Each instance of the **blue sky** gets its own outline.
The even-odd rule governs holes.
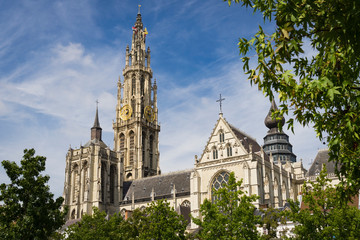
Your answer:
[[[135,22],[139,1],[144,25],[148,30],[147,43],[151,50],[151,66],[158,84],[159,121],[161,125],[160,140],[160,165],[163,172],[193,168],[195,154],[200,156],[218,118],[219,106],[216,102],[220,93],[227,99],[223,103],[224,116],[229,122],[256,139],[261,145],[267,130],[263,122],[271,103],[255,87],[251,87],[243,72],[237,46],[238,37],[251,37],[263,22],[262,16],[237,5],[230,6],[220,0],[183,0],[133,1],[127,0],[99,1],[71,0],[55,1],[38,0],[34,1],[0,1],[0,158],[20,162],[24,148],[36,148],[37,154],[47,156],[47,172],[50,176],[50,188],[59,197],[63,191],[65,156],[70,144],[74,149],[88,141],[96,107],[95,100],[99,100],[99,115],[105,143],[112,148],[113,142],[112,121],[115,117],[116,93],[116,84],[124,66],[125,46],[131,42],[132,27]],[[295,135],[287,131],[298,159],[302,159],[306,168],[319,149],[325,147],[316,138],[312,129],[296,126]],[[8,181],[4,169],[0,167],[0,182]],[[275,27],[268,23],[264,29],[270,31]]]

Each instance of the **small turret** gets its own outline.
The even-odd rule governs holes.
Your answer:
[[[96,113],[93,127],[91,129],[91,140],[96,139],[101,141],[102,139],[101,140],[102,134],[102,128],[100,126],[98,115],[98,105],[96,108]]]

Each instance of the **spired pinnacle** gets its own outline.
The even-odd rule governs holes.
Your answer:
[[[102,136],[102,128],[100,126],[98,114],[98,103],[100,102],[96,101],[97,105],[96,109],[96,113],[93,127],[91,129],[91,140],[96,139],[101,140]]]
[[[98,103],[99,103],[97,99],[96,104],[97,104],[96,109],[96,113],[94,123],[93,128],[100,128],[100,126],[98,114]]]
[[[273,119],[272,116],[272,112],[278,110],[278,109],[274,100],[272,100],[272,103],[268,113],[264,121],[265,125],[271,130],[272,129],[277,129],[279,123],[283,126],[285,122],[285,118],[283,116],[281,120]]]
[[[138,13],[136,18],[135,27],[135,28],[139,29],[143,29],[142,17],[141,16],[140,9],[141,5],[139,5],[139,8]]]

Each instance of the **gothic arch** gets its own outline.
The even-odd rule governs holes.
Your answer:
[[[227,157],[229,157],[233,156],[233,151],[232,147],[230,143],[227,143],[225,147],[226,147],[227,155]]]
[[[212,150],[212,159],[214,160],[218,159],[218,151],[215,145],[214,147],[213,145]]]
[[[125,134],[121,132],[119,135],[120,142],[119,143],[120,147],[119,145],[120,152],[123,152],[125,148]]]
[[[277,197],[279,196],[279,183],[276,177],[274,179],[274,196]]]
[[[107,168],[107,163],[105,161],[101,161],[101,201],[105,202],[106,196],[106,184]]]
[[[217,200],[216,199],[214,195],[214,190],[217,190],[221,188],[226,184],[228,183],[229,178],[230,174],[229,171],[223,169],[221,170],[220,170],[216,173],[213,176],[210,182],[209,189],[210,187],[209,191],[211,194],[211,199],[213,202]]]
[[[116,186],[117,174],[116,175],[117,169],[115,164],[112,164],[110,167],[110,185],[109,183],[110,187],[110,203],[114,203],[115,201],[115,197],[116,193],[115,195]]]
[[[186,207],[190,207],[191,205],[190,201],[186,200],[184,200],[181,204],[181,206]]]
[[[154,136],[152,135],[150,135],[149,140],[149,166],[151,170],[153,166],[153,160],[154,156],[153,158],[154,141]]]
[[[75,219],[76,217],[76,211],[74,208],[71,213],[71,219]]]
[[[135,134],[133,130],[130,130],[129,135],[129,151],[130,149],[129,156],[129,165],[133,165],[135,160],[135,143],[136,139],[135,138]]]

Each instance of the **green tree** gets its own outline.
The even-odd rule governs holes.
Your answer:
[[[278,92],[281,104],[278,111],[274,116],[293,113],[295,117],[288,119],[289,128],[293,129],[294,120],[305,126],[309,124],[313,125],[319,139],[327,142],[330,152],[330,159],[337,162],[340,169],[340,176],[346,176],[346,182],[343,178],[342,187],[350,193],[356,194],[360,188],[360,149],[359,144],[360,136],[360,83],[359,79],[360,67],[360,1],[350,0],[248,0],[224,0],[230,4],[236,2],[263,14],[264,22],[275,21],[276,25],[273,32],[266,33],[260,25],[259,30],[251,39],[241,38],[239,42],[239,48],[243,63],[243,68],[252,84],[256,84],[271,100],[274,96],[274,92]]]
[[[94,207],[92,216],[85,214],[79,222],[72,225],[67,228],[66,232],[69,240],[101,240],[120,239],[118,240],[127,239],[132,239],[131,233],[128,229],[129,224],[125,221],[121,215],[117,214],[112,215],[107,218],[107,214],[103,211],[99,211],[99,209]]]
[[[58,229],[65,223],[65,214],[59,210],[64,199],[60,197],[55,200],[53,199],[54,195],[51,193],[48,184],[49,176],[40,174],[45,168],[45,164],[46,158],[42,156],[35,156],[35,149],[25,149],[23,158],[20,167],[14,162],[6,161],[2,161],[2,165],[11,181],[10,184],[1,183],[0,188],[0,200],[3,204],[0,208],[0,239],[47,239]]]
[[[277,228],[281,222],[281,224],[286,224],[286,219],[284,216],[283,212],[279,209],[271,208],[267,208],[263,213],[263,217],[262,221],[263,227],[267,230],[267,234],[261,235],[261,239],[265,240],[272,239],[276,239],[277,237]]]
[[[169,207],[170,203],[164,200],[158,200],[158,201],[150,203],[148,207],[141,211],[139,210],[135,211],[133,215],[129,221],[137,226],[136,228],[138,232],[138,239],[186,239],[185,229],[186,231],[187,222],[182,215],[180,215],[173,209],[175,208]]]
[[[298,202],[290,201],[291,209],[288,213],[289,219],[299,224],[295,226],[294,232],[296,235],[295,239],[345,239],[358,239],[360,234],[360,210],[355,207],[345,203],[344,205],[336,191],[336,187],[331,185],[331,180],[328,179],[325,164],[315,182],[305,182],[302,191],[302,207],[300,207]]]
[[[258,239],[259,235],[256,228],[256,225],[261,223],[260,216],[255,215],[255,208],[252,203],[259,197],[255,195],[247,196],[246,193],[241,190],[242,181],[236,181],[233,171],[230,175],[228,183],[218,190],[214,190],[214,195],[216,200],[213,203],[206,198],[200,208],[200,212],[203,219],[191,218],[200,228],[198,236],[201,239]]]
[[[84,216],[81,221],[69,227],[66,231],[69,240],[99,240],[144,239],[185,239],[185,231],[187,223],[182,216],[177,214],[169,205],[169,203],[163,200],[150,203],[144,210],[136,209],[130,218],[125,221],[120,214],[116,214],[107,217],[105,212],[100,211],[96,208],[93,209],[93,214]]]

